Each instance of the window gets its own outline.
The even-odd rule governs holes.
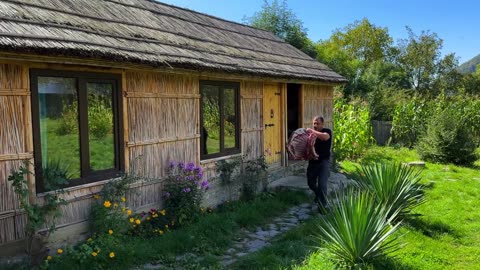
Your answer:
[[[123,166],[121,122],[121,89],[120,85],[121,79],[119,75],[42,70],[31,70],[32,106],[36,184],[37,192],[50,191],[49,184],[56,176],[66,176],[69,180],[67,186],[74,186],[115,177],[121,173]]]
[[[240,153],[240,128],[239,95],[239,83],[208,81],[200,81],[201,105],[201,155],[202,159],[217,157],[231,154]]]

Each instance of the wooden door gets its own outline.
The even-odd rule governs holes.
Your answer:
[[[282,126],[281,93],[280,84],[264,84],[263,99],[263,111],[264,133],[264,152],[266,159],[268,165],[281,165],[282,149]]]

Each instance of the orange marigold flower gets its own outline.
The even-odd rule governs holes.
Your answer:
[[[131,215],[132,213],[132,212],[129,208],[127,211],[127,215]]]
[[[138,226],[141,222],[140,219],[136,219],[135,222]]]
[[[92,256],[95,257],[99,254],[98,253],[94,251],[94,252],[91,253]]]
[[[132,217],[132,218],[129,219],[129,222],[132,223],[136,220]]]
[[[109,208],[111,206],[111,202],[107,200],[107,201],[104,202],[104,207]]]
[[[110,235],[113,234],[113,230],[109,229],[111,230],[108,230],[108,232]]]
[[[52,259],[52,256],[49,255],[49,257],[48,255],[46,259],[49,261],[53,260]]]
[[[115,253],[114,252],[110,252],[109,255],[110,258],[114,258],[115,257]]]
[[[64,253],[63,252],[63,250],[59,248],[58,250],[57,248],[57,253],[60,254]]]

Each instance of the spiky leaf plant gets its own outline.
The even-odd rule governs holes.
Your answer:
[[[396,216],[397,221],[411,215],[411,210],[417,206],[424,202],[424,198],[423,185],[419,184],[421,178],[420,174],[420,170],[409,166],[397,163],[373,163],[375,164],[364,165],[359,168],[352,175],[352,177],[361,189],[369,191],[375,195],[377,202],[390,207],[388,218],[392,217],[394,212],[399,212]]]
[[[337,194],[336,199],[337,202],[333,204],[330,214],[319,220],[319,230],[317,238],[323,246],[331,253],[333,258],[339,266],[349,269],[358,268],[373,262],[382,256],[398,249],[398,243],[393,235],[401,224],[399,222],[392,226],[390,220],[396,216],[388,217],[390,208],[382,204],[378,204],[373,194],[363,191],[350,189],[341,194]]]

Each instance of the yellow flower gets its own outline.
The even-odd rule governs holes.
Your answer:
[[[161,210],[160,212],[162,216],[165,216],[166,212],[165,210]]]
[[[96,193],[93,197],[95,198],[93,199],[99,199],[101,197],[97,194]]]
[[[122,197],[121,200],[122,202],[126,202],[126,198],[124,197]]]
[[[115,257],[115,253],[114,252],[110,252],[109,255],[110,258],[114,258]]]
[[[152,216],[153,218],[157,218],[158,216],[158,214],[153,214]]]
[[[107,201],[104,202],[104,207],[109,208],[111,206],[111,202],[107,200]]]
[[[129,209],[128,211],[127,209],[127,215],[131,215],[132,213],[133,212]]]
[[[136,219],[135,222],[138,226],[141,222],[139,219]]]
[[[149,217],[147,217],[146,220],[148,221],[152,218]]]
[[[114,206],[115,208],[118,207],[118,203],[114,203]]]
[[[168,224],[166,224],[165,227],[167,230],[169,228]]]
[[[163,230],[159,230],[159,234],[162,235],[163,235],[164,231]]]
[[[49,261],[53,260],[52,259],[52,256],[49,255],[49,257],[48,255],[46,259]]]
[[[122,207],[122,212],[125,212],[126,208],[124,207]]]
[[[97,252],[93,252],[90,254],[94,257],[95,257],[99,254]]]
[[[132,218],[129,219],[129,222],[132,223],[136,220],[132,217]]]
[[[113,234],[113,230],[110,229],[108,232],[110,235]]]
[[[58,250],[57,248],[57,253],[60,254],[64,253],[63,252],[63,250],[59,248]]]

